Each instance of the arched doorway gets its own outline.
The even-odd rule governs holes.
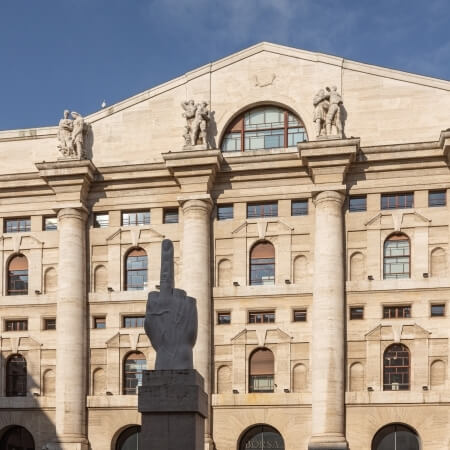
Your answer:
[[[378,430],[372,442],[371,450],[420,450],[420,439],[414,429],[402,424],[390,424]]]
[[[4,432],[0,440],[0,449],[5,450],[35,450],[34,441],[32,436],[24,427],[18,426],[12,426]]]
[[[116,446],[116,450],[140,450],[139,441],[139,435],[141,430],[140,426],[134,425],[136,426],[131,426],[125,429],[119,436],[117,440]]]
[[[260,425],[254,426],[247,430],[240,441],[239,450],[244,450],[253,449],[262,450],[273,449],[284,450],[285,448],[283,439],[280,433],[273,427],[264,424]]]

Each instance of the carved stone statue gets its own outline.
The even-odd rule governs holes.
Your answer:
[[[193,348],[196,342],[198,321],[197,317],[196,300],[187,296],[185,291],[174,288],[174,276],[173,245],[172,240],[166,239],[162,241],[161,256],[160,292],[151,292],[148,297],[144,327],[147,334],[156,352],[155,370],[168,370],[193,369]]]
[[[64,158],[79,159],[84,159],[85,157],[84,138],[87,131],[87,127],[82,116],[78,113],[73,111],[71,115],[73,119],[69,119],[69,111],[65,109],[63,117],[60,121],[59,124],[57,136],[59,143],[57,147]]]
[[[192,100],[182,102],[181,105],[184,110],[183,117],[185,117],[187,123],[185,127],[185,132],[183,135],[185,142],[185,146],[191,146],[200,145],[207,146],[208,144],[207,134],[210,117],[208,107],[208,103],[205,101],[197,104]]]
[[[329,102],[325,93],[325,89],[320,89],[313,99],[313,104],[315,108],[314,111],[314,117],[313,119],[316,125],[316,138],[322,135],[326,135],[326,118],[329,107]]]
[[[343,103],[341,95],[337,91],[337,87],[332,85],[331,90],[328,86],[326,89],[329,94],[328,95],[329,100],[330,104],[326,118],[326,125],[327,135],[331,135],[332,126],[335,126],[337,135],[342,138],[343,136],[343,130],[341,114],[341,106]]]
[[[332,86],[331,88],[327,87],[318,91],[313,100],[314,110],[314,121],[316,125],[316,137],[320,139],[335,138],[337,137],[342,138],[344,137],[342,116],[342,109],[343,101],[341,96],[337,91],[337,86]]]

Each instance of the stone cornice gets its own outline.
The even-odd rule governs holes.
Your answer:
[[[167,168],[176,179],[181,188],[182,194],[195,193],[208,193],[213,185],[216,174],[220,169],[223,161],[222,151],[215,149],[213,150],[186,151],[162,153],[162,156],[165,162]]]
[[[297,145],[300,157],[304,165],[307,169],[313,183],[316,184],[340,184],[345,183],[345,176],[350,165],[356,158],[360,142],[359,138],[350,138],[352,139],[323,140],[300,143]]]
[[[55,194],[57,204],[55,209],[68,208],[85,208],[88,192],[95,175],[96,169],[91,160],[62,160],[61,161],[36,163],[36,166],[39,172],[39,176],[46,181]]]

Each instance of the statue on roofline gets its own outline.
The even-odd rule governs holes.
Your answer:
[[[208,127],[210,119],[210,116],[207,102],[205,101],[195,104],[193,99],[182,102],[181,105],[184,111],[183,115],[186,119],[185,131],[183,137],[185,142],[184,146],[189,147],[198,145],[202,145],[208,147]]]
[[[313,119],[316,125],[316,137],[321,139],[332,138],[344,138],[343,121],[343,116],[342,112],[343,104],[342,96],[337,91],[337,87],[335,86],[334,86],[319,90],[313,99],[314,111],[314,117]]]
[[[86,155],[84,143],[86,134],[88,130],[88,126],[84,121],[83,117],[78,113],[74,111],[65,110],[63,114],[63,118],[60,120],[58,128],[57,137],[59,142],[57,147],[63,158],[72,159],[85,159]],[[72,117],[72,119],[69,118],[69,113]]]

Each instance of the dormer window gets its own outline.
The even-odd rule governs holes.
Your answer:
[[[255,108],[243,113],[232,121],[227,130],[222,141],[221,148],[223,152],[245,151],[263,149],[295,147],[298,142],[302,142],[307,140],[306,131],[304,126],[300,119],[290,112],[279,107],[271,106],[264,106]]]

